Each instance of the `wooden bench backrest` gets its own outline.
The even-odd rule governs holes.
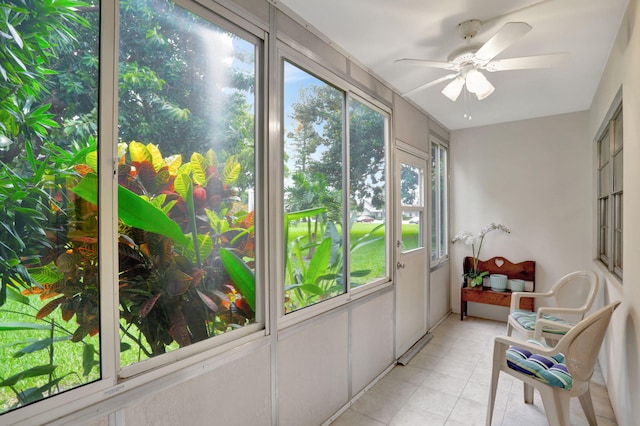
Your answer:
[[[514,263],[503,257],[497,256],[485,261],[479,260],[478,263],[478,268],[480,272],[486,271],[490,274],[504,274],[510,279],[520,279],[533,283],[533,290],[535,290],[535,261],[525,261],[518,263]],[[469,256],[464,258],[463,269],[465,273],[472,269],[473,262],[473,258]]]

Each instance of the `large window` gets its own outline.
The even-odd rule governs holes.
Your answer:
[[[623,228],[622,218],[623,204],[623,131],[622,106],[620,106],[606,125],[598,141],[598,222],[599,226],[598,233],[598,257],[607,267],[611,271],[622,280],[623,262],[622,256],[623,250],[622,244]]]
[[[350,96],[344,91],[308,73],[289,62],[284,60],[283,120],[284,142],[285,270],[284,311],[288,313],[346,293],[349,289],[387,277],[386,243],[385,239],[386,209],[385,173],[387,133],[387,116]]]
[[[0,3],[0,167],[0,358],[0,414],[99,379],[101,375],[99,329],[100,325],[99,258],[98,211],[96,205],[97,181],[98,35],[99,24],[98,1],[89,2],[93,8],[72,0],[61,2],[35,1]],[[82,179],[88,168],[92,168],[92,179]]]
[[[119,297],[121,320],[121,364],[126,365],[242,327],[255,321],[254,243],[254,129],[255,45],[166,0],[121,1],[120,70],[119,136],[121,153],[118,177],[122,189],[119,193],[120,217],[136,213],[143,221],[121,221],[119,248]]]
[[[0,360],[0,414],[105,377],[112,381],[179,358],[158,356],[222,334],[242,336],[259,327],[262,314],[257,299],[254,197],[256,185],[255,123],[258,39],[232,27],[226,20],[215,26],[213,13],[197,5],[190,11],[167,0],[123,0],[119,1],[119,49],[106,54],[117,73],[102,72],[119,93],[102,93],[105,109],[98,108],[100,2],[67,0],[60,2],[47,1],[7,2],[0,4],[0,170]],[[117,152],[113,181],[111,170],[99,170],[101,152]],[[98,199],[117,199],[117,218]],[[113,110],[113,99],[119,99],[117,115],[108,120],[102,110]],[[104,128],[117,129],[118,142],[105,136]],[[105,259],[119,270],[104,266]],[[101,233],[112,228],[112,236]]]
[[[431,255],[432,265],[436,265],[441,262],[448,259],[448,195],[447,178],[448,174],[447,161],[447,147],[434,138],[432,138],[431,145]]]

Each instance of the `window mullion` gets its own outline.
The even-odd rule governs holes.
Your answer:
[[[108,380],[115,384],[117,371],[119,367],[119,347],[118,268],[118,243],[117,154],[118,87],[119,5],[118,0],[102,0],[100,10],[100,82],[99,127],[99,184],[99,254],[100,276],[100,303],[101,375],[103,380]]]

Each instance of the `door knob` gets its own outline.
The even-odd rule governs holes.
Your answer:
[[[397,269],[401,269],[405,268],[405,264],[398,261],[396,267],[397,265]]]

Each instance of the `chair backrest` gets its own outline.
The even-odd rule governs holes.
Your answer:
[[[557,347],[565,355],[565,362],[568,369],[574,380],[585,382],[589,381],[593,373],[597,357],[599,351],[608,327],[612,314],[621,302],[616,301],[596,311],[574,326],[559,342]]]
[[[552,286],[551,290],[554,294],[555,304],[557,307],[568,308],[579,308],[584,312],[580,315],[564,318],[573,322],[577,322],[583,319],[585,314],[592,306],[596,298],[599,285],[599,278],[592,270],[582,270],[576,271],[566,275],[559,280]]]

